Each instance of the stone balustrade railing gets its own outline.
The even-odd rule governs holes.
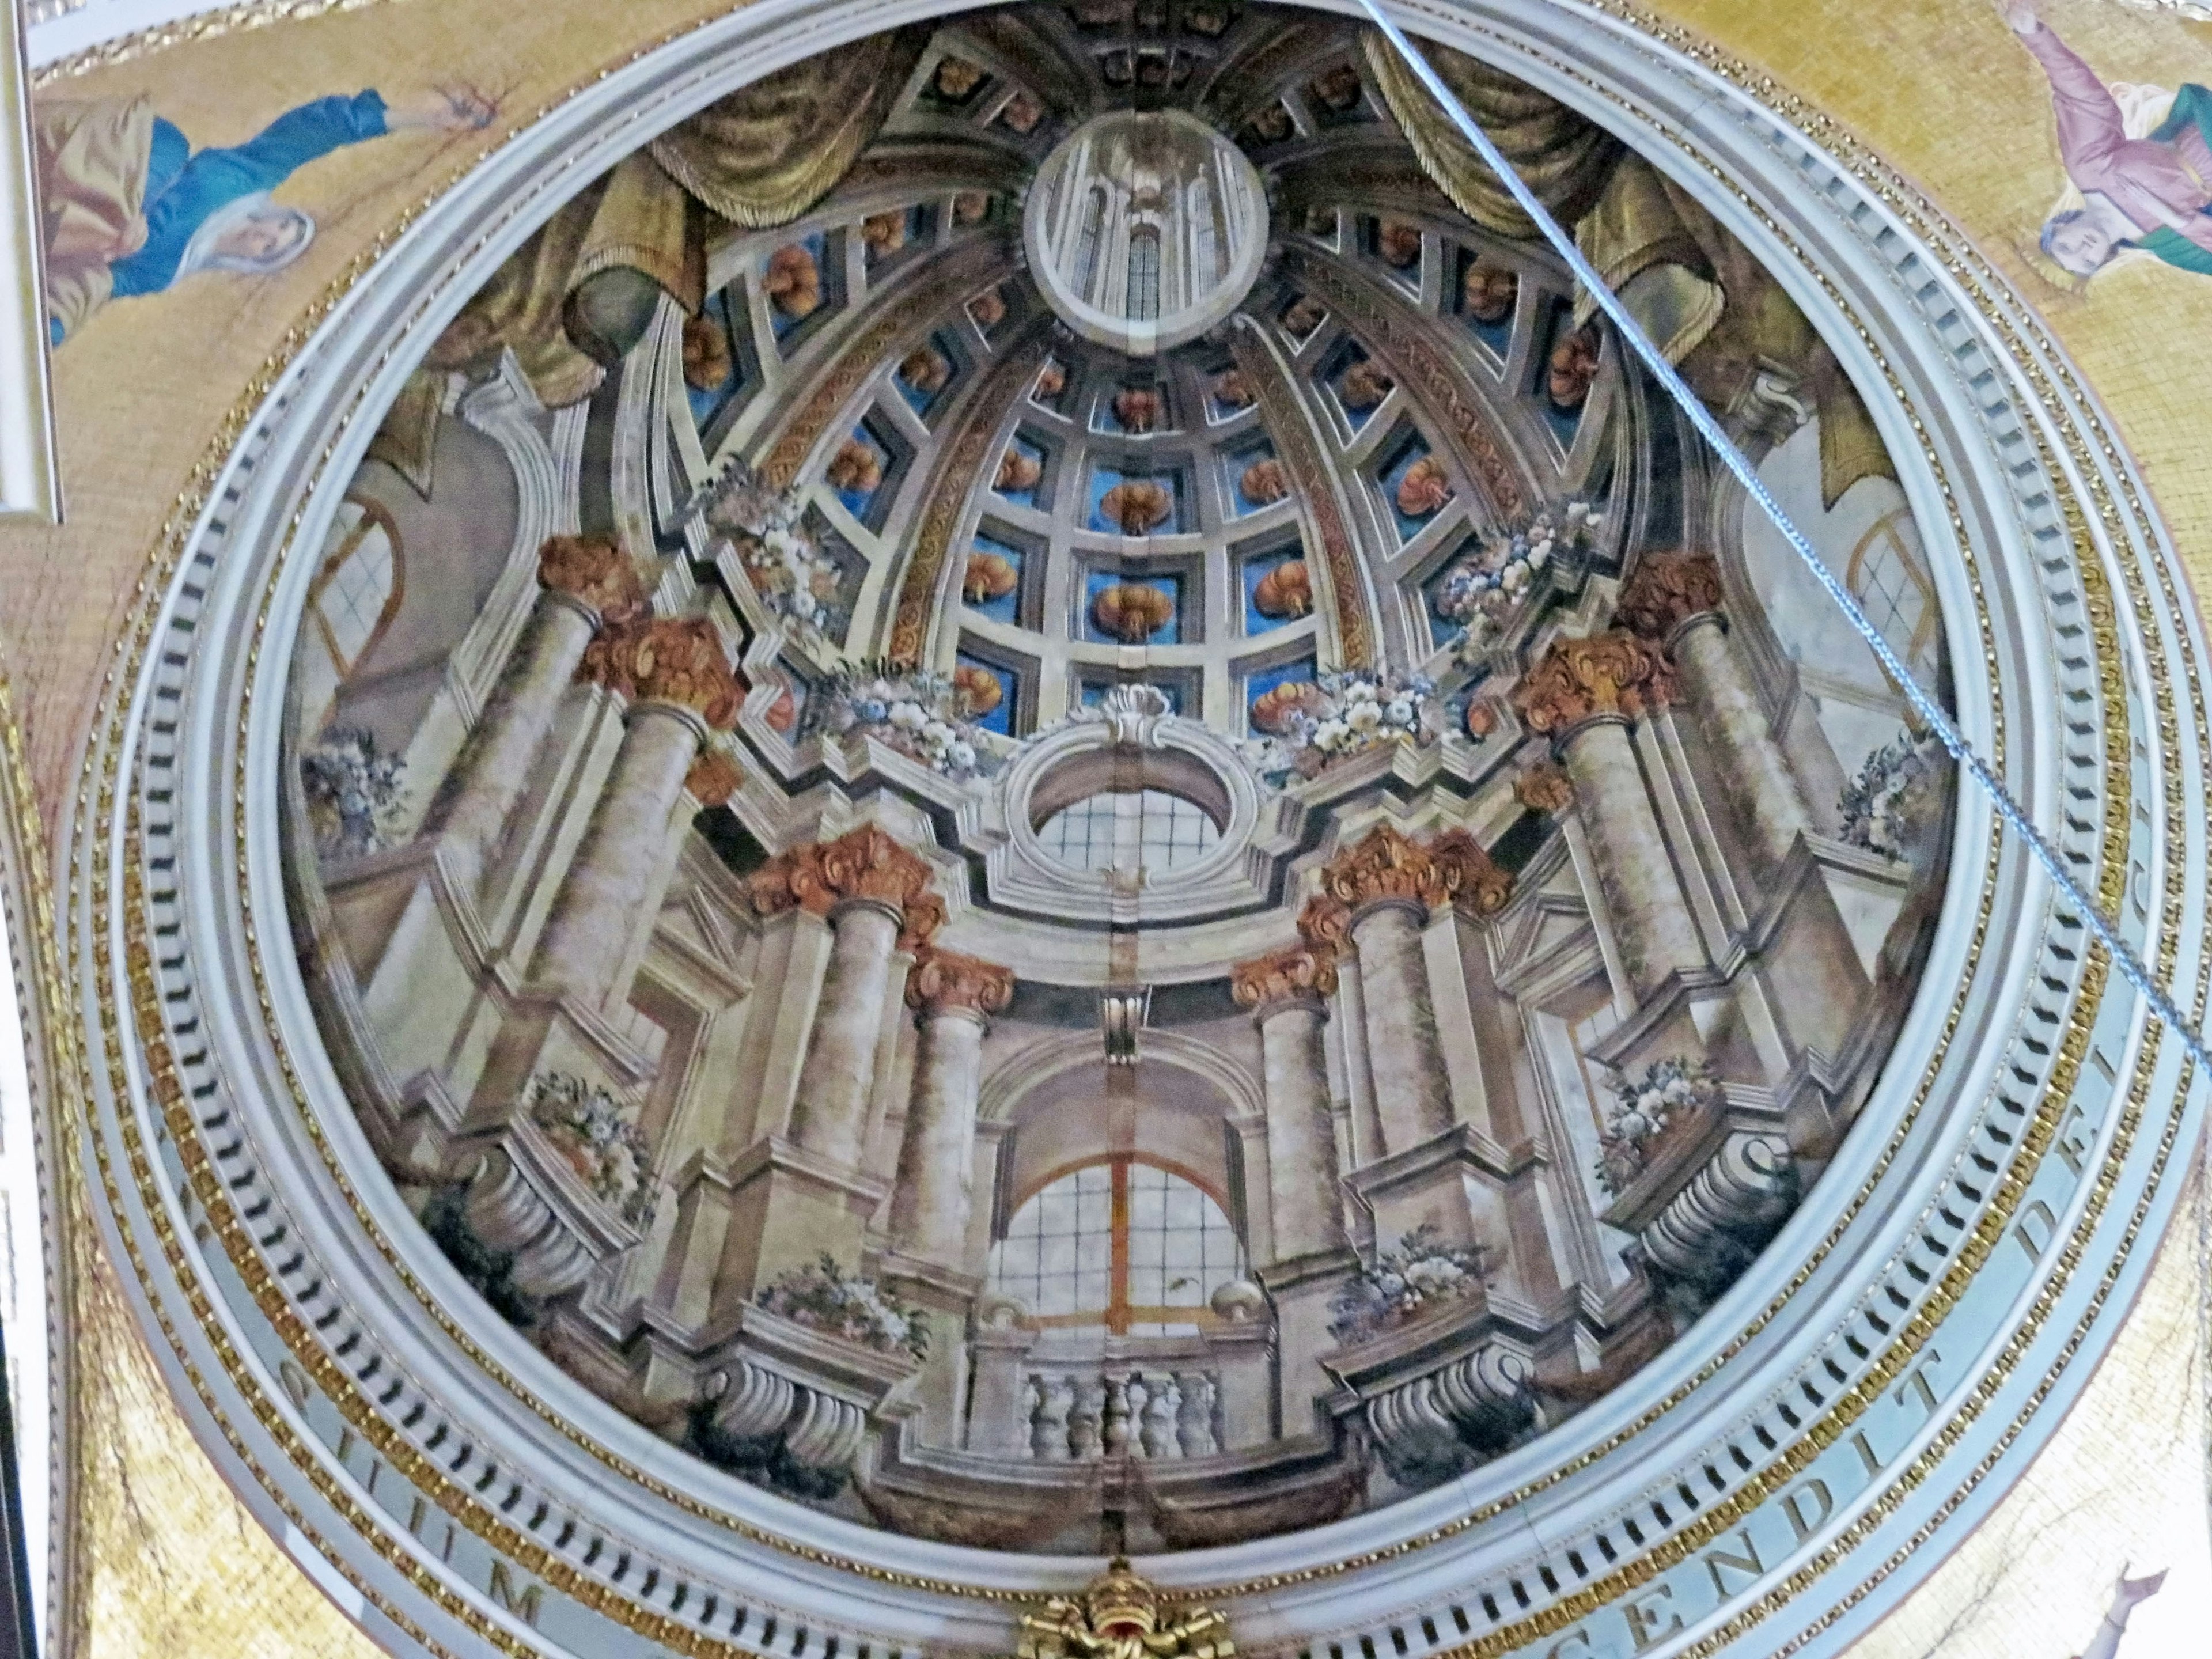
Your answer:
[[[1204,1370],[1070,1370],[1034,1371],[1028,1379],[1028,1425],[1030,1454],[1038,1462],[1053,1462],[1134,1458],[1152,1460],[1211,1456],[1222,1449],[1218,1376]]]

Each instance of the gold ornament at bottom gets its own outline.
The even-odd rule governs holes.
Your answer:
[[[1018,1659],[1234,1659],[1236,1650],[1224,1616],[1212,1609],[1188,1605],[1163,1605],[1155,1589],[1133,1572],[1126,1558],[1115,1557],[1106,1571],[1077,1596],[1051,1598],[1041,1614],[1023,1614]]]

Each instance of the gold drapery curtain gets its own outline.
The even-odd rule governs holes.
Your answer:
[[[1439,45],[1419,49],[1553,216],[1573,231],[1579,248],[1698,394],[1717,410],[1729,408],[1765,363],[1795,373],[1819,418],[1822,496],[1830,507],[1860,477],[1896,475],[1867,410],[1833,356],[1774,277],[1697,201],[1589,119],[1504,71]],[[1479,227],[1514,240],[1535,240],[1537,231],[1382,36],[1370,28],[1363,34],[1364,56],[1376,85],[1431,179]],[[1595,308],[1588,295],[1577,296],[1576,322],[1586,321]]]
[[[503,347],[510,349],[542,401],[550,408],[579,402],[597,389],[605,371],[591,328],[579,321],[573,301],[590,278],[611,271],[632,271],[695,314],[703,301],[706,240],[721,222],[760,229],[795,221],[830,191],[879,130],[927,45],[927,27],[901,29],[791,66],[713,104],[629,156],[566,204],[507,262],[457,317],[429,355],[432,368],[457,368]]]

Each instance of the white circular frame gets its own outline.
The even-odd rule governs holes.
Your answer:
[[[355,1123],[289,952],[281,815],[285,673],[323,529],[399,381],[467,296],[578,182],[696,108],[762,73],[934,10],[909,0],[761,0],[613,70],[498,152],[427,211],[334,308],[250,422],[161,594],[146,647],[94,743],[68,848],[76,983],[94,1058],[91,1151],[116,1200],[104,1218],[174,1389],[218,1462],[262,1518],[380,1639],[402,1650],[627,1652],[658,1644],[813,1656],[1006,1650],[1014,1596],[1079,1583],[1096,1564],[938,1546],[826,1517],[720,1474],[617,1415],[501,1325],[439,1324],[474,1304],[382,1175]],[[1644,1651],[1835,1652],[1869,1627],[1992,1502],[2059,1419],[2129,1301],[2176,1195],[2170,1156],[2195,1133],[2203,1092],[2115,976],[2084,1014],[2098,970],[2016,848],[1997,848],[1985,802],[1960,800],[1949,889],[1920,993],[1859,1126],[1779,1238],[1692,1332],[1581,1417],[1443,1489],[1304,1534],[1140,1563],[1158,1583],[1211,1593],[1249,1652],[1558,1651],[1640,1606],[1660,1632]],[[2069,854],[2090,858],[2116,823],[2127,927],[2192,1005],[2207,964],[2179,921],[2206,909],[2203,637],[2115,441],[2042,331],[1933,217],[1863,156],[1839,161],[1738,86],[1616,19],[1557,1],[1489,0],[1455,9],[1399,6],[1408,28],[1498,62],[1627,136],[1770,264],[1865,392],[1936,566],[1963,726]],[[1810,1424],[1844,1402],[1858,1407],[1869,1477],[1784,1551],[1754,1538],[1717,1566],[1700,1518],[1810,1445]],[[401,1459],[446,1468],[455,1512],[391,1505]],[[1977,1269],[1929,1331],[1915,1322],[1967,1259]],[[1639,1559],[1658,1575],[1626,1597],[1589,1593]],[[2005,1146],[2039,1152],[2031,1182],[2014,1188]],[[2113,1092],[2102,1114],[2068,1108],[2103,1074]],[[1984,1254],[1963,1243],[1991,1214],[2009,1223]],[[1902,1375],[1881,1369],[1907,1337],[1923,1358]]]

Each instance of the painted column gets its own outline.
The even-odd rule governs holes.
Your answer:
[[[918,950],[943,921],[943,905],[931,889],[929,866],[882,830],[870,824],[827,843],[810,843],[781,855],[752,877],[750,884],[754,906],[766,915],[798,907],[826,919],[833,933],[832,950],[793,1105],[790,1134],[799,1146],[845,1169],[858,1170],[863,1155],[876,1048],[895,949]]]
[[[918,1012],[919,1044],[890,1223],[894,1250],[961,1273],[972,1271],[968,1259],[982,1044],[990,1016],[1009,1003],[1016,983],[1011,970],[971,957],[931,950],[908,976],[905,1000]]]
[[[733,726],[743,693],[711,623],[693,617],[651,619],[608,629],[586,652],[580,672],[630,698],[620,750],[565,875],[535,954],[532,977],[590,1006],[603,1006],[627,989],[618,984],[639,922],[659,909],[667,869],[666,826],[710,731]]]
[[[1802,791],[1770,725],[1767,714],[1728,630],[1717,562],[1710,554],[1649,554],[1640,562],[1617,607],[1617,617],[1647,641],[1661,644],[1677,668],[1684,690],[1698,715],[1732,811],[1755,854],[1768,869],[1779,865],[1813,823]]]
[[[1583,640],[1560,640],[1526,676],[1513,697],[1533,730],[1550,735],[1568,776],[1626,969],[1638,997],[1648,996],[1674,971],[1704,969],[1706,957],[1630,740],[1631,723],[1668,694],[1669,678],[1659,653],[1631,633],[1614,631]]]
[[[1240,1006],[1252,1009],[1261,1038],[1268,1152],[1270,1210],[1275,1258],[1280,1261],[1346,1247],[1323,1043],[1326,1000],[1337,988],[1334,951],[1299,946],[1234,967],[1231,978],[1232,994]]]
[[[1510,883],[1468,835],[1453,831],[1425,847],[1383,825],[1322,869],[1322,894],[1309,903],[1299,924],[1309,944],[1357,951],[1370,1070],[1385,1155],[1397,1153],[1452,1128],[1455,1115],[1437,1024],[1422,936],[1431,909],[1455,901],[1463,888],[1489,912],[1504,903]]]
[[[538,556],[540,592],[486,707],[427,812],[422,833],[437,837],[471,886],[496,856],[562,700],[601,623],[623,622],[642,608],[646,599],[632,562],[616,541],[556,536],[544,543]]]

